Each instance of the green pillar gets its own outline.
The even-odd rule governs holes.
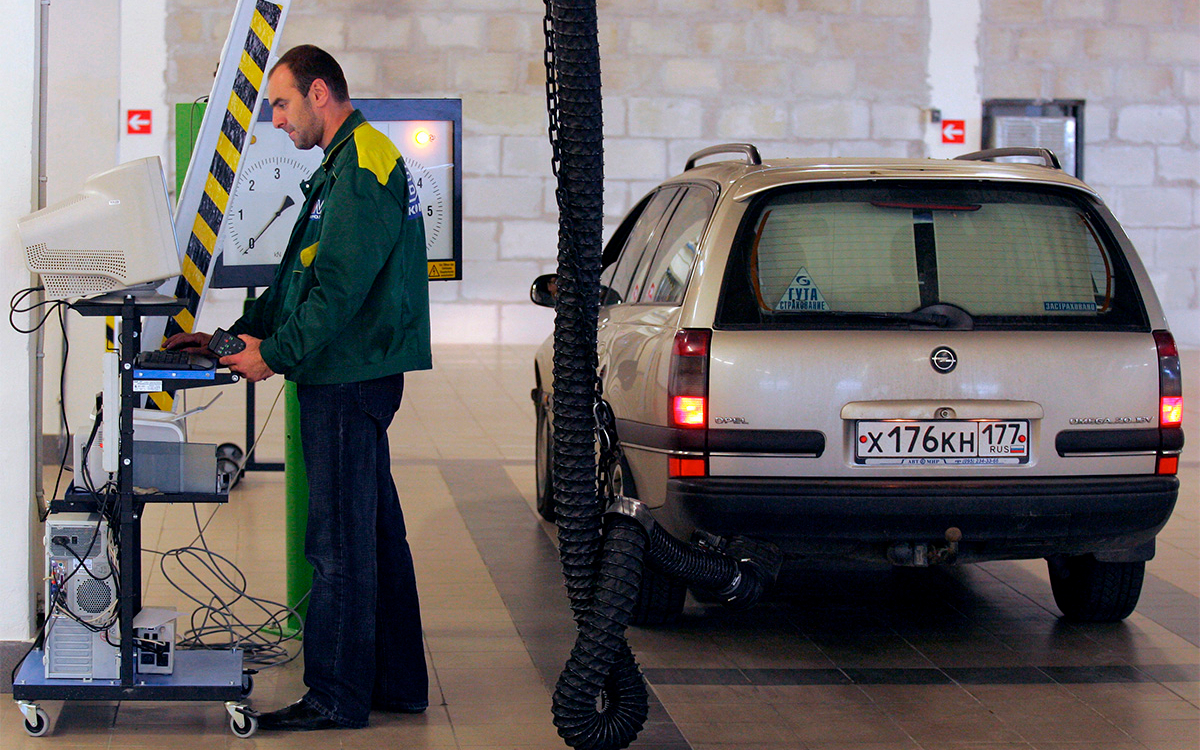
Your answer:
[[[297,606],[311,588],[313,571],[303,554],[307,522],[308,500],[308,486],[301,445],[299,407],[295,382],[285,381],[285,535],[285,547],[287,582],[287,604],[304,616],[307,608],[307,600]],[[292,629],[298,629],[299,622],[291,622]]]

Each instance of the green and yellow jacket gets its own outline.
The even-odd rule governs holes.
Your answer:
[[[415,188],[409,181],[403,159],[391,141],[355,110],[328,145],[323,162],[302,188],[306,198],[271,286],[229,330],[263,339],[260,354],[271,369],[301,384],[325,384],[361,381],[431,367],[427,261],[423,218]]]

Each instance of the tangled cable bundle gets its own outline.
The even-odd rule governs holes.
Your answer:
[[[288,625],[290,618],[301,621],[295,609],[285,604],[250,595],[246,577],[233,561],[209,548],[203,536],[207,523],[202,525],[193,505],[198,534],[191,545],[160,552],[145,550],[160,555],[159,567],[165,579],[178,591],[198,606],[191,614],[188,629],[179,633],[178,648],[188,650],[241,648],[246,662],[262,667],[280,666],[296,658],[300,652],[289,653],[288,642],[300,638],[302,631],[290,632]],[[234,612],[235,605],[256,613],[252,618]],[[192,586],[188,584],[179,573],[190,576]],[[194,587],[199,587],[202,593],[194,593]]]

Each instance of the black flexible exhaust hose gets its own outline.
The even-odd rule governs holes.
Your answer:
[[[647,538],[646,563],[664,574],[680,580],[693,589],[700,589],[718,596],[727,608],[747,609],[758,601],[777,577],[782,564],[782,555],[773,544],[737,536],[727,544],[722,542],[720,547],[689,544],[675,538],[657,523],[647,507],[634,498],[618,496],[609,507],[606,514],[609,519],[629,519]]]
[[[548,0],[553,42],[547,64],[551,94],[551,136],[558,179],[559,229],[558,281],[553,358],[554,394],[554,491],[562,563],[575,619],[579,622],[588,609],[598,568],[602,531],[602,514],[597,495],[595,443],[596,341],[602,227],[603,166],[599,66],[595,0]]]
[[[650,542],[648,558],[661,571],[688,584],[693,589],[699,588],[717,595],[728,608],[747,609],[760,599],[778,572],[777,556],[769,562],[757,554],[748,552],[743,555],[735,555],[732,550],[718,551],[698,548],[680,541],[655,524],[649,532]]]
[[[559,261],[554,340],[554,496],[562,568],[579,635],[553,695],[554,723],[565,742],[577,750],[618,750],[632,744],[648,716],[648,690],[625,636],[638,593],[646,550],[650,548],[654,564],[700,587],[713,590],[735,602],[756,598],[764,584],[729,555],[692,549],[657,528],[620,514],[611,514],[606,534],[597,478],[596,444],[597,360],[596,352],[603,222],[603,155],[598,30],[595,0],[547,0],[547,90],[559,212]]]
[[[579,620],[579,636],[557,684],[553,699],[554,721],[560,735],[570,746],[579,750],[614,750],[627,747],[642,729],[648,713],[648,692],[642,676],[624,634],[638,594],[647,539],[642,529],[629,519],[616,518],[604,536],[601,561],[590,606]]]
[[[599,51],[595,0],[547,0],[547,83],[552,143],[558,184],[559,226],[558,288],[554,340],[554,497],[564,577],[579,635],[553,695],[554,722],[565,743],[578,750],[617,750],[628,746],[641,730],[648,712],[646,686],[624,635],[639,587],[645,540],[640,530],[618,521],[605,538],[596,477],[596,337],[602,232],[603,165]]]

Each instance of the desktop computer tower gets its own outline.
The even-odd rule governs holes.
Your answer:
[[[97,513],[57,513],[47,517],[45,535],[46,559],[46,613],[47,621],[44,654],[45,674],[47,678],[116,679],[120,678],[120,657],[118,647],[109,643],[106,632],[114,644],[120,640],[114,613],[118,605],[117,574],[109,558],[109,530],[107,522]]]

